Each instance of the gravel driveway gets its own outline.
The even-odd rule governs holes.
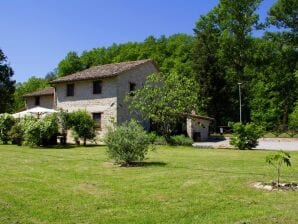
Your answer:
[[[259,145],[255,149],[273,150],[297,151],[298,151],[298,139],[296,138],[262,138],[260,139],[259,140]],[[233,148],[229,143],[229,139],[228,137],[224,140],[212,140],[204,142],[197,142],[193,144],[194,147],[203,148]]]

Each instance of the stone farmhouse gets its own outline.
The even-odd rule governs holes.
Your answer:
[[[97,134],[100,136],[106,132],[111,120],[118,123],[122,123],[131,119],[131,114],[129,113],[128,106],[125,101],[125,98],[129,92],[143,87],[147,76],[160,70],[152,60],[140,60],[134,61],[111,64],[97,66],[59,78],[50,82],[52,87],[24,95],[27,109],[37,106],[53,109],[57,109],[61,108],[70,112],[78,110],[85,110],[90,113],[97,125]],[[206,117],[191,115],[187,119],[187,132],[190,137],[195,138],[199,138],[204,141],[208,136],[210,119]],[[143,122],[143,126],[148,129],[149,127],[149,122]]]

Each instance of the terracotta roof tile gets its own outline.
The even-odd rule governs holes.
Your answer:
[[[124,72],[132,69],[143,64],[150,62],[154,64],[154,62],[149,59],[145,59],[147,60],[142,60],[125,62],[110,64],[103,65],[92,67],[88,69],[77,72],[73,74],[62,77],[57,79],[50,82],[52,84],[65,82],[69,82],[83,80],[87,80],[100,78],[104,78],[116,76]]]
[[[54,89],[53,87],[49,87],[47,88],[33,92],[23,95],[23,97],[31,97],[35,96],[50,95],[54,95]]]

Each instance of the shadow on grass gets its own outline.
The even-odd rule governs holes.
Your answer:
[[[95,145],[95,144],[83,146],[83,145],[68,144],[66,145],[50,145],[42,147],[43,146],[33,147],[31,148],[44,149],[67,149],[84,148],[101,148],[105,146],[103,145]]]
[[[133,162],[129,163],[130,164],[126,163],[120,164],[120,167],[151,167],[155,166],[159,167],[163,167],[167,165],[167,163],[161,162]]]

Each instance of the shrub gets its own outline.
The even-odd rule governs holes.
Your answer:
[[[75,133],[76,133],[79,138],[83,138],[84,143],[84,147],[86,145],[86,141],[87,139],[92,140],[95,138],[95,123],[93,119],[90,114],[87,111],[80,110],[70,113],[69,124],[70,122],[71,127]]]
[[[184,135],[174,135],[176,136],[171,136],[170,144],[175,145],[182,145],[189,146],[193,144],[193,140],[191,138],[187,137]]]
[[[230,144],[236,147],[241,150],[251,149],[257,146],[258,144],[258,140],[262,135],[263,131],[261,127],[256,125],[252,123],[249,123],[245,125],[240,123],[230,123],[229,126],[232,127],[233,131],[233,136],[231,137]]]
[[[24,135],[25,143],[31,146],[43,146],[52,144],[56,144],[56,136],[58,132],[58,125],[57,118],[55,114],[51,114],[41,119],[27,118],[22,121],[22,127],[24,131]]]
[[[161,136],[157,135],[155,140],[154,143],[156,145],[166,145],[169,143],[165,140],[167,139],[163,136]]]
[[[128,123],[124,123],[124,124],[109,128],[109,130],[104,139],[104,141],[107,146],[107,153],[109,157],[117,162],[121,163],[130,164],[133,162],[139,162],[144,160],[146,154],[147,154],[150,142],[150,137],[146,133],[141,125],[140,125],[135,121],[133,120]]]
[[[7,144],[9,140],[9,132],[12,127],[14,124],[14,118],[9,114],[5,113],[0,115],[0,140],[3,144]]]
[[[18,146],[22,145],[22,144],[24,140],[24,131],[22,127],[20,122],[16,122],[12,128],[11,129],[9,133],[10,139],[11,139],[11,143],[13,144],[20,145]]]

